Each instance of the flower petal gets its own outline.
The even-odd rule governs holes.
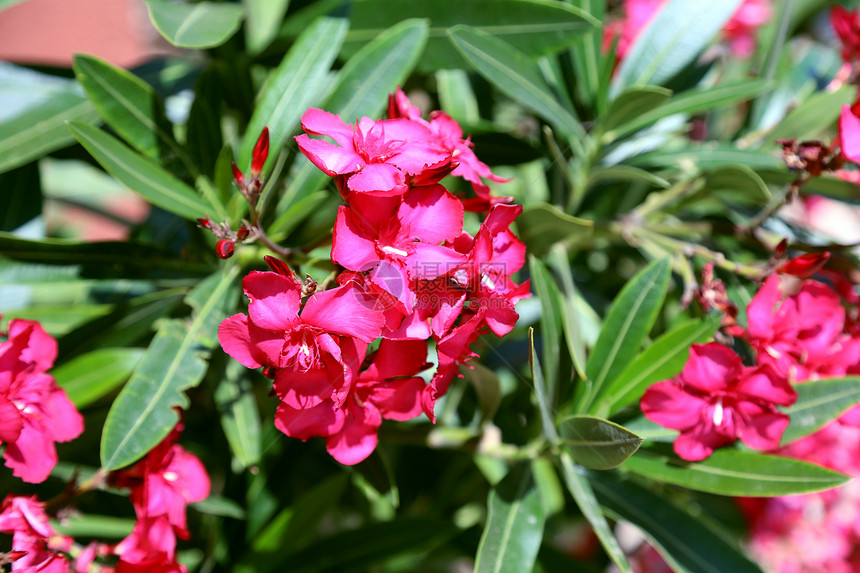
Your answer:
[[[237,314],[223,320],[218,329],[218,338],[223,350],[228,354],[246,367],[254,369],[262,366],[255,356],[257,352],[256,347],[252,345],[249,332],[247,314]]]
[[[286,331],[292,328],[299,310],[302,288],[301,284],[293,277],[288,277],[272,272],[251,271],[243,280],[243,288],[249,299],[248,313],[250,321],[260,328],[277,331]]]
[[[665,427],[678,430],[685,430],[699,425],[709,405],[708,400],[685,391],[678,380],[669,380],[655,383],[647,389],[642,398],[640,404],[643,414],[650,420]]]
[[[385,320],[377,298],[367,294],[353,283],[349,283],[340,287],[316,293],[308,298],[301,316],[302,321],[330,333],[352,336],[368,343],[380,336]]]
[[[706,393],[725,389],[728,385],[738,378],[742,371],[742,362],[739,356],[731,349],[718,343],[710,343],[706,344],[695,344],[691,346],[689,358],[682,372],[683,381],[696,389]]]

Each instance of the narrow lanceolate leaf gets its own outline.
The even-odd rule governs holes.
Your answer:
[[[118,469],[136,461],[161,441],[179,421],[174,406],[185,407],[189,404],[184,391],[199,384],[206,371],[208,354],[217,341],[217,326],[232,307],[236,297],[238,268],[234,266],[226,271],[217,273],[202,281],[185,299],[194,310],[190,321],[174,320],[165,322],[157,333],[131,378],[113,404],[105,422],[101,445],[102,468],[109,470]]]
[[[768,140],[800,138],[800,140],[818,136],[822,133],[822,129],[833,124],[839,116],[842,106],[853,102],[856,94],[846,87],[834,92],[820,92],[811,96],[786,115],[785,119],[768,135]]]
[[[538,402],[544,434],[547,439],[552,443],[556,443],[559,438],[554,421],[554,411],[548,395],[540,362],[536,354],[534,346],[534,329],[530,327],[528,332],[529,342],[529,364]]]
[[[388,94],[400,86],[414,68],[425,46],[428,35],[428,22],[421,20],[406,20],[388,29],[350,58],[337,75],[332,91],[323,108],[340,116],[347,123],[351,123],[363,116],[378,117],[386,104]],[[310,162],[306,160],[291,181],[293,192],[284,195],[277,205],[276,213],[284,213],[292,201],[298,201],[320,189],[330,179]],[[268,231],[274,235],[281,232],[282,227],[272,225]]]
[[[464,62],[445,36],[445,30],[458,24],[468,25],[506,41],[531,58],[549,54],[562,48],[574,41],[585,31],[597,29],[595,20],[583,10],[563,3],[543,0],[435,0],[431,2],[417,2],[410,0],[367,0],[354,3],[350,14],[351,29],[344,47],[348,53],[356,47],[375,38],[382,30],[405,18],[424,18],[430,21],[430,40],[418,66],[421,71],[463,68]]]
[[[275,162],[282,146],[297,128],[301,116],[308,107],[318,100],[331,65],[339,50],[348,26],[347,20],[339,18],[319,18],[299,37],[265,84],[245,133],[240,151],[238,165],[245,170],[250,163],[253,148],[263,128],[269,126],[270,145],[269,164]]]
[[[574,115],[559,102],[541,76],[536,63],[523,53],[504,41],[482,31],[466,26],[457,25],[449,30],[448,34],[455,46],[474,69],[502,92],[532,110],[565,134],[580,139],[584,137],[584,129]]]
[[[607,554],[622,573],[632,573],[632,569],[612,532],[607,521],[600,508],[594,491],[588,479],[580,473],[568,452],[562,451],[559,458],[565,483],[574,500],[584,516],[589,522]]]
[[[794,405],[784,410],[790,417],[790,422],[783,435],[781,443],[784,445],[811,434],[860,403],[860,377],[853,376],[839,379],[825,379],[805,382],[795,386],[798,398]]]
[[[150,157],[157,158],[176,149],[176,143],[173,139],[170,126],[164,114],[163,102],[153,88],[132,74],[93,56],[77,54],[74,59],[74,72],[86,92],[88,97],[108,125],[140,152]]]
[[[747,558],[735,544],[728,543],[725,536],[676,506],[674,502],[641,486],[631,480],[622,480],[611,474],[589,472],[588,477],[600,505],[615,518],[627,521],[637,526],[667,561],[672,570],[693,573],[720,573],[728,571],[735,573],[761,573],[761,569]]]
[[[569,246],[589,237],[593,230],[593,221],[574,217],[565,213],[556,207],[545,203],[533,203],[526,206],[517,221],[517,225],[522,239],[528,247],[529,251],[537,256],[544,254],[556,243],[562,243]]]
[[[647,27],[637,38],[620,65],[613,86],[613,93],[617,95],[629,87],[648,84],[659,85],[668,80],[698,57],[699,53],[709,44],[723,26],[733,15],[741,0],[725,0],[718,2],[702,2],[698,0],[672,0],[663,7]]]
[[[224,432],[234,456],[246,468],[257,464],[260,458],[261,446],[260,415],[250,382],[245,376],[246,370],[238,361],[229,361],[226,370],[226,375],[219,384],[214,395],[215,402],[221,415],[221,421]]]
[[[163,169],[155,162],[134,152],[114,137],[95,127],[79,122],[68,122],[69,128],[78,140],[105,170],[129,188],[139,193],[151,203],[175,214],[192,220],[207,214],[217,218],[226,216],[220,210],[206,201],[193,189]]]
[[[596,344],[586,364],[586,374],[591,385],[593,400],[586,399],[582,407],[591,409],[581,411],[593,411],[592,405],[598,404],[607,392],[608,388],[636,355],[654,323],[664,300],[670,277],[669,259],[665,258],[652,263],[635,275],[623,288],[611,306]]]
[[[290,3],[290,0],[242,0],[246,10],[245,29],[245,40],[248,51],[254,56],[267,47],[276,36]]]
[[[698,462],[689,462],[678,458],[664,444],[642,449],[625,463],[624,468],[648,478],[704,492],[730,496],[776,496],[823,491],[846,483],[851,478],[840,473],[807,462],[755,452],[725,448],[716,450],[709,458]]]
[[[138,348],[102,348],[79,356],[70,361],[55,368],[51,372],[57,383],[66,393],[71,401],[79,408],[86,406],[106,395],[127,380],[138,363],[144,351]]]
[[[604,398],[598,406],[599,411],[607,410],[607,415],[611,415],[621,408],[637,401],[651,384],[660,381],[670,379],[681,371],[688,358],[691,345],[695,343],[703,343],[709,341],[720,324],[720,317],[708,317],[702,320],[695,320],[685,323],[662,335],[625,368],[608,389]]]
[[[561,322],[563,314],[561,297],[558,286],[547,268],[538,258],[531,256],[529,260],[529,267],[532,285],[541,305],[541,326],[540,337],[543,349],[543,363],[545,374],[547,397],[549,402],[550,410],[554,410],[554,403],[558,381],[559,359],[559,350],[557,344],[562,335]]]
[[[576,81],[574,87],[580,100],[587,104],[592,104],[599,91],[600,77],[601,46],[603,37],[602,26],[597,27],[584,33],[575,41],[570,50]],[[573,0],[573,5],[601,21],[605,20],[606,3],[602,0]]]
[[[610,103],[607,113],[602,119],[604,131],[612,131],[625,124],[633,121],[644,113],[650,112],[669,101],[672,95],[672,90],[655,86],[631,87]]]
[[[201,2],[197,3],[171,2],[164,0],[146,0],[150,18],[160,34],[172,44],[179,47],[200,49],[213,47],[223,44],[238,31],[245,11],[241,5],[227,3]]]
[[[488,503],[488,518],[478,548],[474,571],[478,573],[495,573],[529,571],[533,569],[538,550],[542,541],[545,517],[539,493],[529,464],[523,462],[511,469],[507,475],[490,493]]]
[[[599,470],[605,470],[617,467],[634,454],[643,442],[643,438],[624,427],[604,419],[591,416],[571,416],[559,422],[559,433],[563,442],[568,446],[575,462],[589,468]]]
[[[584,318],[577,305],[578,293],[572,275],[570,264],[566,250],[562,246],[558,245],[551,249],[548,263],[553,266],[560,277],[563,294],[561,298],[562,324],[565,338],[574,369],[581,379],[585,379],[586,347],[584,329]]]
[[[0,123],[0,173],[5,172],[28,163],[45,155],[74,143],[75,139],[66,127],[66,122],[72,120],[95,124],[99,119],[99,114],[87,99],[79,95],[71,93],[61,93],[52,96],[46,101]]]

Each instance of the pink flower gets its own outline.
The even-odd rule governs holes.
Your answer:
[[[55,443],[72,440],[83,432],[83,419],[75,407],[46,371],[52,367],[57,354],[57,343],[35,321],[13,320],[9,324],[8,339],[0,345],[0,443],[6,443],[4,455],[6,465],[12,469],[14,475],[30,483],[37,483],[45,480],[57,462]]]
[[[330,136],[336,144],[321,139],[310,139],[305,133],[296,137],[296,141],[301,151],[318,167],[327,174],[340,179],[339,187],[345,196],[350,192],[367,193],[379,196],[392,196],[401,195],[408,190],[409,177],[418,175],[428,170],[441,171],[436,181],[422,181],[423,184],[435,183],[448,172],[442,168],[451,161],[451,154],[433,141],[433,134],[425,125],[405,119],[373,120],[364,116],[354,126],[345,124],[339,116],[319,109],[311,108],[302,116],[302,127],[309,134]]]
[[[129,469],[118,472],[115,478],[118,486],[131,488],[130,498],[140,519],[147,518],[164,517],[180,536],[187,539],[188,535],[186,527],[186,508],[188,504],[204,500],[208,497],[210,490],[210,480],[205,468],[198,458],[175,443],[183,429],[181,423],[168,436],[139,462]]]
[[[186,573],[187,569],[182,565],[176,564],[175,555],[176,539],[171,525],[166,516],[139,518],[131,534],[117,545],[114,553],[120,557],[115,570],[116,573]]]
[[[853,106],[843,105],[840,116],[839,123],[839,129],[837,140],[842,154],[850,160],[856,163],[860,163],[860,118],[857,114],[857,102]]]
[[[50,573],[66,573],[71,569],[66,557],[51,547],[56,543],[65,545],[71,539],[56,535],[49,523],[47,515],[44,510],[44,504],[35,498],[9,495],[5,498],[0,506],[0,532],[12,535],[12,551],[26,553],[14,562],[12,567],[14,571],[36,571]]]
[[[641,401],[641,409],[647,418],[661,425],[681,432],[674,444],[674,450],[681,458],[692,461],[705,459],[717,448],[727,445],[739,439],[753,449],[766,450],[776,448],[789,420],[788,416],[777,411],[775,405],[789,406],[796,400],[797,394],[788,382],[767,365],[756,367],[744,367],[739,357],[730,349],[716,343],[692,345],[689,359],[681,374],[672,379],[654,384],[646,392]]]

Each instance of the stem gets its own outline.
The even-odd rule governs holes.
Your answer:
[[[256,234],[256,237],[269,249],[283,259],[291,258],[292,252],[290,249],[282,247],[270,239],[265,233],[260,223],[260,215],[255,206],[249,202],[248,202],[251,218],[250,223]]]
[[[795,196],[799,193],[799,189],[810,179],[809,173],[803,172],[793,181],[785,186],[777,193],[773,195],[768,205],[754,217],[746,223],[738,227],[738,231],[745,234],[753,231],[774,214],[783,206],[787,203],[787,199]]]
[[[75,482],[70,483],[64,492],[47,501],[45,505],[46,511],[54,509],[58,509],[63,506],[72,499],[82,494],[95,489],[102,489],[104,485],[109,472],[100,467],[89,479],[78,485],[71,485]]]
[[[635,235],[663,246],[671,251],[684,253],[688,256],[698,256],[713,262],[718,267],[733,273],[755,280],[760,279],[764,273],[764,269],[757,266],[729,261],[723,253],[711,250],[701,245],[668,237],[645,228],[639,228],[631,231]]]

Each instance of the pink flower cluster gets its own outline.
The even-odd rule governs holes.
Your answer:
[[[333,141],[297,136],[298,147],[316,166],[334,178],[343,201],[334,223],[331,260],[342,268],[335,287],[320,292],[310,279],[301,283],[285,263],[267,256],[270,272],[252,272],[242,280],[249,302],[248,313],[228,317],[219,328],[219,341],[226,352],[249,368],[260,368],[274,380],[274,390],[280,400],[274,424],[287,435],[298,439],[325,438],[328,452],[343,464],[356,464],[375,450],[381,419],[408,420],[423,412],[433,420],[435,403],[457,375],[459,365],[473,356],[469,346],[486,330],[503,337],[519,319],[513,304],[528,295],[528,284],[515,285],[510,276],[524,265],[525,246],[508,228],[522,210],[490,195],[484,179],[500,181],[475,155],[457,123],[443,112],[434,112],[427,122],[400,90],[389,99],[389,119],[377,120],[365,117],[347,126],[337,115],[311,108],[301,118],[307,134],[329,136]],[[476,196],[463,201],[438,183],[449,174],[471,181]],[[435,340],[439,365],[428,386],[418,374],[427,369],[427,339]],[[463,230],[464,210],[489,211],[474,237]]]
[[[623,0],[625,17],[606,26],[604,30],[603,49],[608,50],[617,36],[616,54],[618,61],[622,60],[638,36],[648,25],[669,0]],[[755,33],[757,29],[768,22],[772,13],[771,0],[744,0],[722,31],[723,38],[728,41],[731,52],[736,57],[749,58],[755,50]]]
[[[6,445],[3,456],[6,465],[12,469],[14,475],[27,482],[38,483],[46,479],[57,462],[55,442],[66,442],[78,437],[83,431],[83,419],[62,389],[58,388],[53,378],[47,371],[52,367],[57,355],[57,343],[38,323],[25,320],[10,320],[8,327],[8,339],[0,344],[0,445]]]
[[[103,573],[139,573],[157,571],[161,573],[185,573],[186,568],[176,562],[175,549],[177,536],[188,539],[185,511],[187,504],[205,499],[209,495],[210,483],[205,469],[197,458],[175,443],[182,428],[178,427],[143,459],[131,468],[114,473],[109,480],[114,487],[130,488],[130,497],[138,519],[131,534],[116,545],[93,542],[85,546],[78,545],[72,537],[57,534],[49,523],[44,504],[34,497],[8,495],[0,507],[0,532],[12,534],[12,551],[7,555],[14,571],[42,571],[52,573],[87,573],[95,563]],[[118,558],[115,567],[104,564]]]

